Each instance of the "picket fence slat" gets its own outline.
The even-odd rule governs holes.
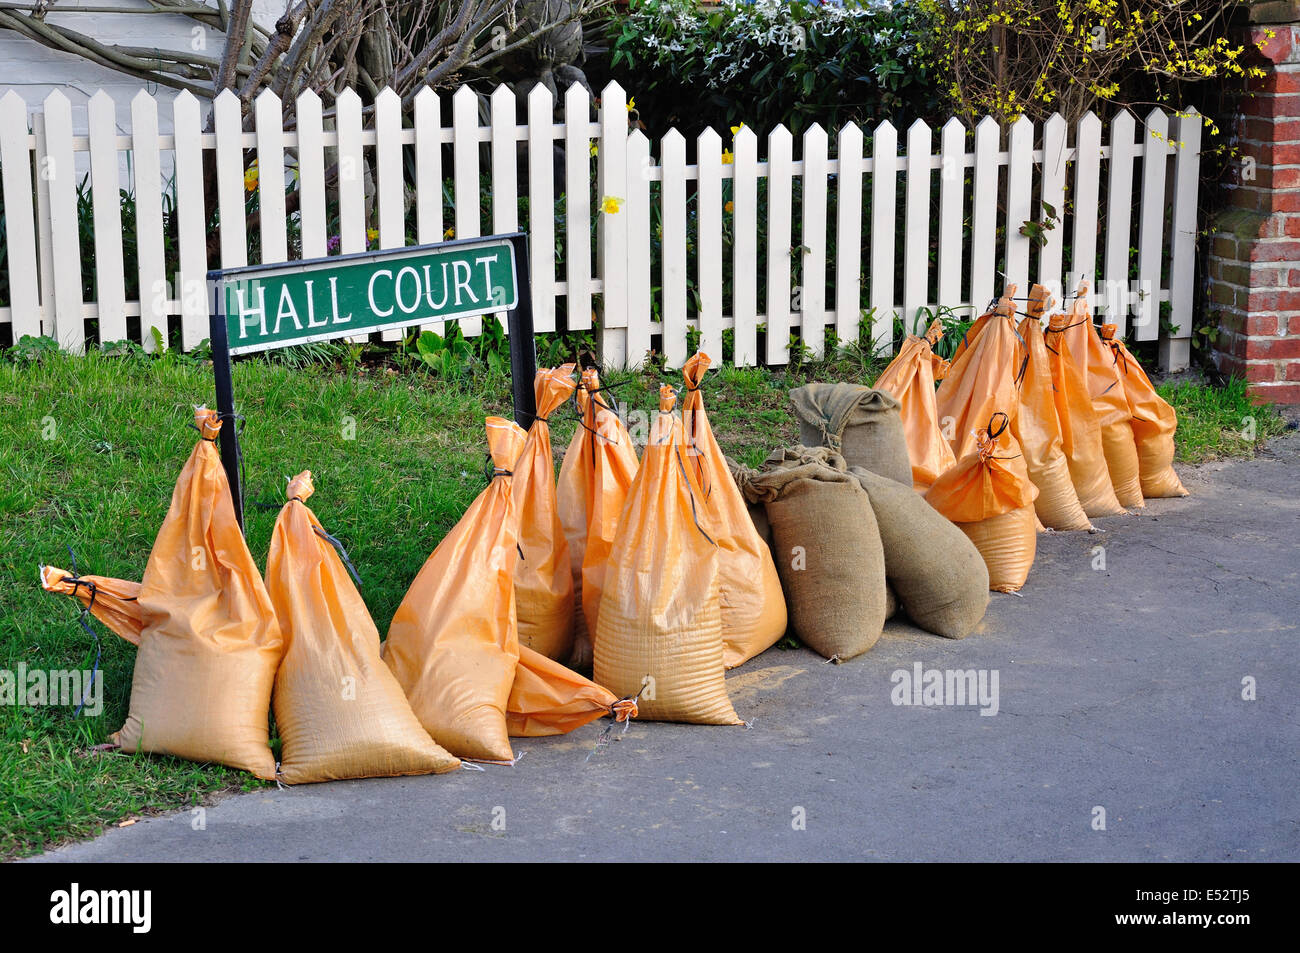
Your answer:
[[[757,338],[758,244],[758,138],[750,127],[741,126],[734,137],[733,213],[732,308],[734,327],[734,362],[736,366],[752,366],[758,363]]]
[[[207,238],[203,181],[203,159],[198,137],[201,129],[200,103],[189,91],[182,91],[173,101],[173,124],[176,136],[175,160],[176,208],[179,271],[176,291],[181,319],[181,348],[189,351],[210,336],[209,309],[206,280],[207,264]]]
[[[650,177],[644,173],[650,162],[650,142],[638,129],[627,140],[625,180],[628,188],[624,219],[628,238],[627,251],[627,284],[628,300],[626,348],[627,358],[632,365],[640,364],[650,347],[651,300]]]
[[[32,202],[33,188],[31,154],[28,147],[27,105],[16,92],[10,91],[0,98],[0,185],[3,189],[5,212],[5,234],[10,290],[10,304],[13,339],[16,343],[25,335],[37,336],[41,334],[40,300],[35,221]]]
[[[873,309],[872,344],[874,353],[885,355],[893,353],[894,284],[897,189],[897,132],[891,123],[884,121],[876,127],[873,145],[871,251],[870,266],[870,304]]]
[[[788,361],[791,320],[791,222],[793,137],[785,125],[778,125],[769,135],[768,143],[767,222],[766,340],[767,362],[771,364],[784,364]]]
[[[905,227],[903,317],[905,332],[911,333],[918,330],[917,313],[928,304],[931,161],[932,135],[928,125],[918,119],[908,128],[907,141],[905,209]]]
[[[405,218],[401,99],[392,89],[386,88],[375,99],[375,127],[377,135],[375,159],[376,181],[378,247],[382,249],[402,248],[405,244]],[[380,333],[383,341],[403,340],[402,329],[389,329]]]
[[[539,332],[550,332],[556,330],[555,286],[554,147],[551,133],[554,111],[554,101],[548,88],[540,84],[530,91],[527,99],[528,121],[529,213],[530,261],[532,273],[532,306],[535,329]],[[517,208],[513,187],[510,191],[512,207]],[[498,200],[494,195],[494,210]]]
[[[1007,284],[1015,284],[1020,297],[1027,296],[1029,289],[1030,238],[1020,230],[1032,215],[1033,122],[1023,116],[1012,124],[1008,139],[1009,162],[1007,176],[1006,202],[1007,216],[1005,226],[1005,279]]]
[[[1126,333],[1130,291],[1129,276],[1133,168],[1137,151],[1134,143],[1135,121],[1131,113],[1123,111],[1111,121],[1104,271],[1104,312],[1106,320],[1117,325],[1116,335],[1122,338]]]
[[[999,125],[990,117],[985,116],[976,126],[974,140],[974,158],[971,254],[971,293],[972,317],[982,314],[989,306],[996,290],[1001,293],[1002,286],[995,283],[996,230],[997,226],[997,196],[999,169],[997,156],[1000,133]]]
[[[593,119],[591,97],[580,85],[565,90],[560,122],[552,92],[536,85],[522,102],[505,86],[484,97],[466,86],[448,95],[423,89],[405,109],[393,91],[379,91],[368,113],[354,89],[341,92],[329,114],[309,91],[288,105],[263,92],[248,115],[230,90],[213,100],[213,132],[202,132],[203,103],[186,92],[172,100],[173,133],[159,135],[157,99],[144,93],[130,102],[131,127],[116,127],[117,104],[103,91],[90,99],[81,135],[66,97],[53,94],[32,111],[15,93],[0,98],[0,185],[4,193],[9,299],[0,303],[9,338],[45,331],[75,350],[84,346],[85,319],[95,319],[99,342],[123,338],[140,315],[139,340],[147,349],[179,314],[182,348],[194,348],[208,333],[206,273],[210,240],[223,268],[345,253],[527,229],[535,328],[540,332],[597,328],[597,354],[611,368],[638,365],[653,348],[673,367],[683,364],[693,335],[716,362],[785,364],[793,333],[813,356],[823,354],[828,336],[891,353],[897,318],[912,332],[924,308],[978,315],[1007,284],[1045,283],[1064,305],[1085,279],[1101,316],[1159,342],[1162,367],[1187,366],[1194,285],[1201,117],[1154,110],[1142,120],[1121,112],[1106,130],[1091,112],[1071,127],[1057,115],[1038,128],[1026,118],[1005,129],[986,116],[972,131],[954,117],[937,130],[919,120],[908,128],[903,150],[891,122],[867,131],[849,122],[831,135],[815,121],[801,135],[797,153],[790,130],[737,128],[725,153],[719,131],[707,130],[689,144],[674,130],[654,143],[629,126],[628,93],[611,82]],[[77,167],[89,169],[95,272],[92,301],[82,301]],[[124,217],[117,196],[122,155],[133,176],[136,215]],[[126,238],[138,249],[139,300],[126,298]],[[206,208],[204,170],[215,170],[216,208]],[[163,253],[165,232],[177,239],[174,276]],[[1020,231],[1030,221],[1054,224],[1037,236]],[[461,320],[466,335],[482,333],[480,318]],[[869,330],[859,320],[868,306],[874,316]],[[256,183],[245,162],[257,155]],[[721,353],[729,327],[735,347]]]
[[[707,128],[697,139],[698,176],[697,221],[697,285],[700,297],[699,312],[700,348],[720,363],[722,356],[722,145],[719,133]]]
[[[342,255],[365,252],[367,245],[364,188],[364,150],[362,138],[362,102],[354,90],[347,89],[337,98],[335,120],[338,139],[337,147],[339,228],[339,247]],[[367,335],[355,335],[347,338],[350,343],[362,344],[369,340]]]
[[[965,148],[966,128],[955,116],[943,126],[941,133],[940,160],[940,201],[937,260],[937,304],[942,307],[958,308],[962,300],[963,224],[965,186]]]
[[[116,144],[116,105],[108,94],[101,89],[88,101],[87,110],[96,278],[95,291],[100,338],[103,343],[127,339],[126,305],[120,193],[119,160]]]
[[[1138,249],[1138,296],[1134,306],[1136,339],[1140,341],[1155,340],[1159,333],[1159,292],[1162,256],[1164,248],[1165,190],[1169,135],[1168,116],[1156,107],[1148,115],[1143,133],[1142,156],[1142,195],[1162,196],[1162,201],[1144,203],[1140,211]]]
[[[284,142],[281,101],[270,89],[260,92],[254,102],[254,116],[257,139],[257,190],[259,205],[259,230],[261,242],[260,263],[269,264],[284,262],[288,259],[284,171]]]
[[[585,330],[591,327],[592,304],[591,289],[591,163],[590,152],[591,146],[589,122],[590,98],[585,88],[575,82],[565,93],[565,230],[566,295],[565,306],[566,328],[573,330]]]
[[[663,346],[666,367],[680,368],[688,356],[686,352],[687,330],[687,278],[686,143],[684,138],[675,128],[663,137],[661,148],[663,182],[660,193],[663,234],[661,245],[662,274],[661,278],[662,294],[661,302]],[[645,167],[639,167],[636,173],[641,174]]]
[[[54,306],[55,302],[54,283],[54,261],[50,188],[49,183],[51,158],[48,152],[49,145],[46,133],[46,118],[43,111],[32,116],[33,134],[36,145],[36,222],[38,257],[41,334],[49,336],[54,335]]]
[[[1054,114],[1044,126],[1041,189],[1037,220],[1046,224],[1054,219],[1054,227],[1047,230],[1044,243],[1040,246],[1037,282],[1047,287],[1059,304],[1063,301],[1062,268],[1063,264],[1066,173],[1067,123],[1060,114]]]
[[[600,356],[605,365],[621,368],[627,366],[629,357],[627,340],[628,310],[628,291],[626,278],[628,267],[628,216],[618,214],[618,203],[626,201],[628,195],[626,94],[618,83],[612,81],[604,88],[600,113],[597,200],[597,267],[603,281]],[[605,208],[608,201],[613,209]]]
[[[245,178],[243,155],[242,119],[239,99],[233,91],[225,90],[213,100],[214,126],[216,137],[215,156],[218,195],[221,261],[223,270],[248,265],[248,252],[244,206]]]
[[[1190,340],[1192,332],[1192,312],[1195,289],[1194,276],[1197,224],[1196,219],[1199,188],[1199,159],[1202,129],[1202,116],[1194,109],[1189,109],[1179,117],[1174,171],[1173,202],[1171,222],[1170,305],[1170,321],[1175,329],[1160,337],[1160,364],[1164,367],[1186,367],[1190,360]]]
[[[328,252],[328,235],[326,217],[325,157],[321,101],[315,92],[307,90],[300,95],[297,102],[298,151],[297,159],[300,218],[303,258],[310,259],[325,257]]]
[[[1097,219],[1100,191],[1101,147],[1101,122],[1094,113],[1088,112],[1079,123],[1076,142],[1075,177],[1073,204],[1074,221],[1071,270],[1065,286],[1063,304],[1069,304],[1078,291],[1081,282],[1088,281],[1089,306],[1096,302],[1097,289],[1096,257],[1097,253]]]
[[[803,136],[802,210],[801,235],[803,252],[799,286],[801,338],[813,356],[820,359],[825,356],[825,332],[827,166],[828,138],[824,129],[814,122]]]
[[[414,101],[416,184],[416,218],[417,242],[422,245],[443,241],[445,233],[440,102],[438,94],[426,86],[416,94]],[[420,325],[421,333],[426,330],[441,335],[445,332],[445,322],[435,321]]]
[[[75,353],[83,351],[85,342],[81,288],[82,266],[80,257],[75,168],[73,154],[71,104],[63,93],[55,89],[45,100],[44,107],[48,164],[41,174],[49,183],[52,258],[59,264],[54,270],[54,315],[53,335],[62,347]]]

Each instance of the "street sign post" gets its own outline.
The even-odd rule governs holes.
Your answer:
[[[231,356],[478,315],[505,314],[510,348],[512,383],[516,422],[527,428],[536,412],[534,389],[535,357],[526,234],[511,234],[315,259],[211,271],[207,274],[211,291],[210,332],[218,410],[224,423],[220,433],[222,462],[230,484],[237,519],[243,526],[242,491],[231,373]]]

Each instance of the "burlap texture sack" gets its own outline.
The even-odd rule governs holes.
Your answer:
[[[912,469],[898,401],[889,393],[859,385],[844,383],[812,383],[791,391],[790,396],[799,423],[801,444],[805,446],[823,446],[842,454],[850,466],[859,466],[910,486],[912,482]]]
[[[801,459],[797,452],[785,451],[769,456],[763,471],[747,479],[746,496],[764,504],[773,531],[775,560],[788,604],[791,627],[803,642],[826,658],[846,660],[869,650],[879,639],[887,612],[884,553],[871,504],[857,479],[818,461]]]
[[[881,539],[888,590],[893,589],[900,607],[916,626],[935,634],[959,640],[969,634],[981,620],[989,602],[988,571],[974,545],[957,527],[937,513],[921,496],[909,487],[862,468],[849,467],[842,456],[828,449],[801,446],[773,452],[764,466],[814,462],[851,474],[866,491]]]

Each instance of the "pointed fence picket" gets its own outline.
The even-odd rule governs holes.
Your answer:
[[[559,103],[540,85],[521,100],[504,87],[486,97],[466,86],[446,95],[423,89],[407,108],[387,89],[368,107],[352,89],[326,104],[309,91],[288,105],[264,91],[247,114],[232,91],[207,104],[184,92],[173,101],[174,134],[159,135],[157,101],[142,93],[130,103],[131,127],[118,129],[113,100],[101,91],[86,106],[84,136],[66,96],[56,91],[34,110],[12,93],[0,98],[0,175],[8,294],[0,302],[0,340],[46,332],[70,349],[126,338],[192,349],[208,336],[206,270],[527,229],[534,321],[540,332],[591,330],[607,366],[635,366],[652,350],[679,367],[694,340],[718,362],[785,364],[793,342],[817,356],[837,342],[888,353],[896,344],[895,321],[914,333],[936,314],[976,317],[1007,284],[1043,283],[1065,304],[1085,280],[1097,314],[1143,341],[1158,339],[1164,367],[1186,366],[1192,317],[1201,116],[1154,110],[1141,119],[1122,111],[1106,127],[1091,113],[1072,127],[1057,115],[1039,127],[1023,117],[1006,129],[987,117],[972,130],[954,118],[936,129],[918,120],[901,137],[892,124],[807,127],[798,142],[787,128],[707,130],[691,143],[674,130],[654,142],[630,126],[627,93],[610,83],[595,114],[586,89],[569,87]],[[123,216],[117,191],[131,189],[135,214]],[[481,318],[460,321],[469,336],[481,333]],[[130,177],[119,182],[119,161],[126,152]],[[95,273],[84,301],[82,275]]]

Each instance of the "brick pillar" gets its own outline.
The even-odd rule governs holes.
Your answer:
[[[1266,77],[1250,81],[1253,97],[1243,100],[1242,113],[1236,120],[1240,157],[1229,178],[1227,208],[1217,219],[1208,264],[1211,310],[1220,313],[1220,331],[1214,357],[1223,374],[1244,377],[1254,398],[1280,403],[1300,404],[1300,0],[1257,0],[1250,5],[1249,41],[1263,47],[1247,61],[1266,70]]]

